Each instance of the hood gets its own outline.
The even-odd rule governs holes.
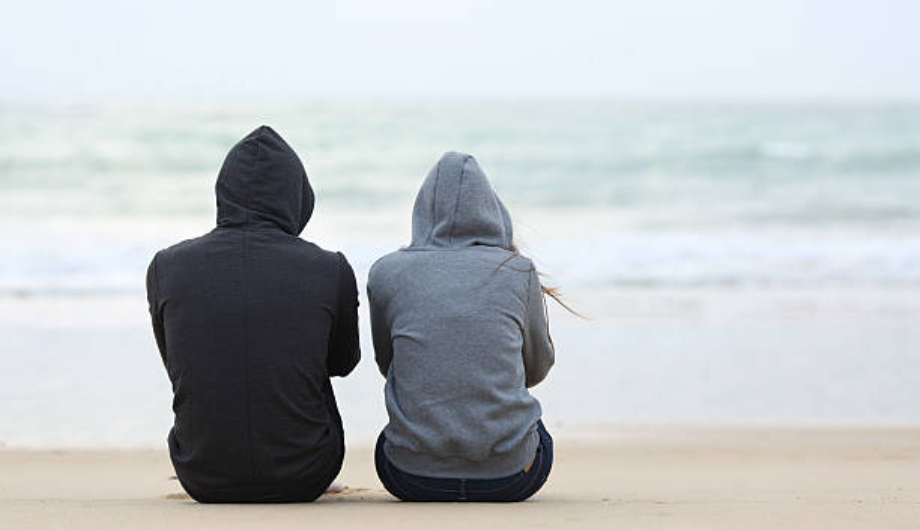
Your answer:
[[[513,236],[510,216],[474,157],[465,153],[449,152],[444,154],[427,176],[417,196],[413,210],[411,247],[463,247],[475,245],[483,245],[510,248]]]
[[[314,194],[303,166],[296,154],[280,135],[271,128],[263,125],[238,142],[229,152],[220,171],[216,186],[217,208],[217,224],[222,227],[243,226],[274,226],[291,235],[299,235],[312,215],[314,204]]]

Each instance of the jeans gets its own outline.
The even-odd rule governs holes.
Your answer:
[[[526,500],[542,488],[550,473],[553,461],[553,441],[542,422],[538,420],[537,429],[540,440],[533,462],[527,471],[522,470],[510,476],[492,479],[467,479],[426,477],[407,473],[397,468],[389,461],[384,452],[385,435],[381,433],[377,442],[375,454],[375,463],[378,476],[385,487],[393,496],[405,501],[428,502],[514,502]]]

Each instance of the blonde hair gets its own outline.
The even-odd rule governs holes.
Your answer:
[[[564,300],[559,286],[551,286],[545,285],[541,280],[540,284],[541,292],[546,296],[551,298],[568,312],[580,318],[585,318],[582,314],[570,307]],[[499,269],[503,266],[515,256],[521,253],[513,241],[508,248],[513,254],[499,264]],[[544,276],[541,272],[537,271],[538,276]]]

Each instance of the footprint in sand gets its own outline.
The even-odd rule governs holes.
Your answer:
[[[185,493],[170,493],[172,494],[167,494],[164,498],[168,500],[191,500],[190,496]]]
[[[324,495],[350,495],[366,493],[375,491],[377,491],[369,488],[354,488],[346,486],[342,486],[334,490],[327,490]]]

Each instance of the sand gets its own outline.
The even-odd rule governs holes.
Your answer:
[[[0,450],[0,529],[54,528],[91,529],[149,528],[192,529],[215,528],[491,528],[533,527],[636,528],[834,528],[920,528],[920,429],[629,427],[596,428],[588,438],[572,440],[557,435],[557,462],[547,486],[529,502],[513,505],[460,504],[424,505],[397,502],[384,491],[374,475],[370,447],[352,447],[339,480],[349,487],[344,493],[325,496],[315,504],[289,505],[199,505],[187,498],[174,478],[165,450]]]

